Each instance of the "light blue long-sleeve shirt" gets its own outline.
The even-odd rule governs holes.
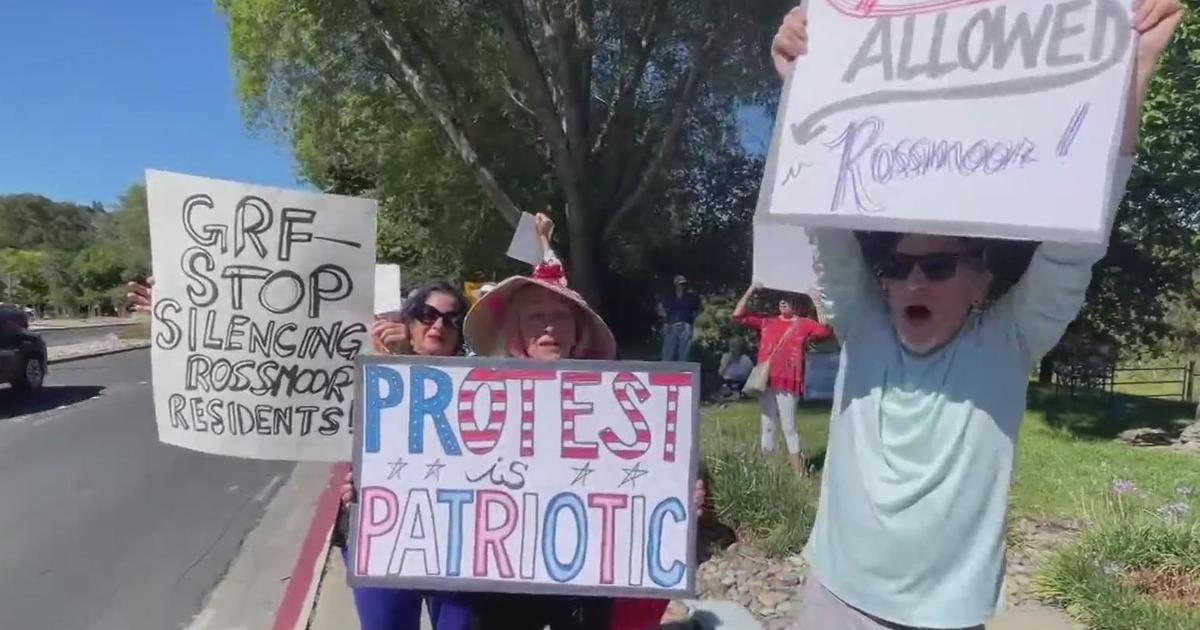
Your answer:
[[[1025,409],[1028,381],[1032,366],[1054,346],[1082,306],[1094,263],[1104,254],[1105,246],[1041,244],[1022,280],[982,314],[970,316],[957,337],[931,354],[919,356],[904,350],[891,323],[883,300],[851,231],[811,229],[820,295],[830,322],[843,342],[818,512],[805,555],[817,579],[843,601],[871,615],[898,624],[922,628],[966,628],[984,623],[1003,607],[1006,511],[1018,434]],[[1133,159],[1121,160],[1109,202],[1115,206],[1123,196]]]

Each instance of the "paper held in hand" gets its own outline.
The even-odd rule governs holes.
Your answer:
[[[1128,0],[943,0],[935,3],[922,0],[809,0],[809,55],[799,58],[780,107],[756,220],[812,226],[1094,243],[1106,242],[1111,220],[1110,184],[1118,155],[1135,45]]]
[[[361,358],[353,469],[359,494],[351,519],[349,583],[353,585],[394,588],[543,593],[672,598],[692,595],[695,587],[696,521],[692,496],[697,474],[698,367],[694,364],[427,358],[370,356]]]
[[[150,170],[146,176],[155,284],[152,309],[152,362],[155,414],[161,442],[204,452],[257,459],[343,461],[350,451],[350,410],[353,392],[354,361],[368,342],[368,325],[372,319],[375,264],[376,203],[372,200],[298,192]]]

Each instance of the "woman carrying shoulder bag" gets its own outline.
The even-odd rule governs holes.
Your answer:
[[[795,474],[802,475],[806,471],[795,423],[796,406],[803,393],[804,350],[808,343],[832,337],[832,330],[817,321],[817,313],[811,298],[804,294],[782,294],[778,302],[778,313],[774,315],[750,313],[748,307],[749,300],[762,285],[756,283],[749,288],[739,301],[733,312],[733,320],[740,325],[760,332],[758,364],[747,380],[746,393],[759,396],[761,415],[761,444],[763,455],[768,457],[774,450],[775,423],[781,424],[789,453],[789,462]]]

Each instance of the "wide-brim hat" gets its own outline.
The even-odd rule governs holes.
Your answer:
[[[476,353],[483,356],[509,356],[507,345],[507,328],[513,315],[511,307],[512,297],[519,291],[527,287],[536,287],[564,298],[576,307],[581,315],[579,322],[583,329],[577,331],[578,345],[571,358],[579,359],[608,360],[615,359],[617,351],[615,338],[607,325],[579,294],[565,286],[562,280],[515,276],[504,280],[474,304],[465,318],[463,330],[467,345]]]

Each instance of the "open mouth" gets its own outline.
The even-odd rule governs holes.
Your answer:
[[[932,313],[928,306],[921,304],[913,304],[904,308],[904,315],[905,319],[914,324],[921,324],[926,322],[932,317]]]

